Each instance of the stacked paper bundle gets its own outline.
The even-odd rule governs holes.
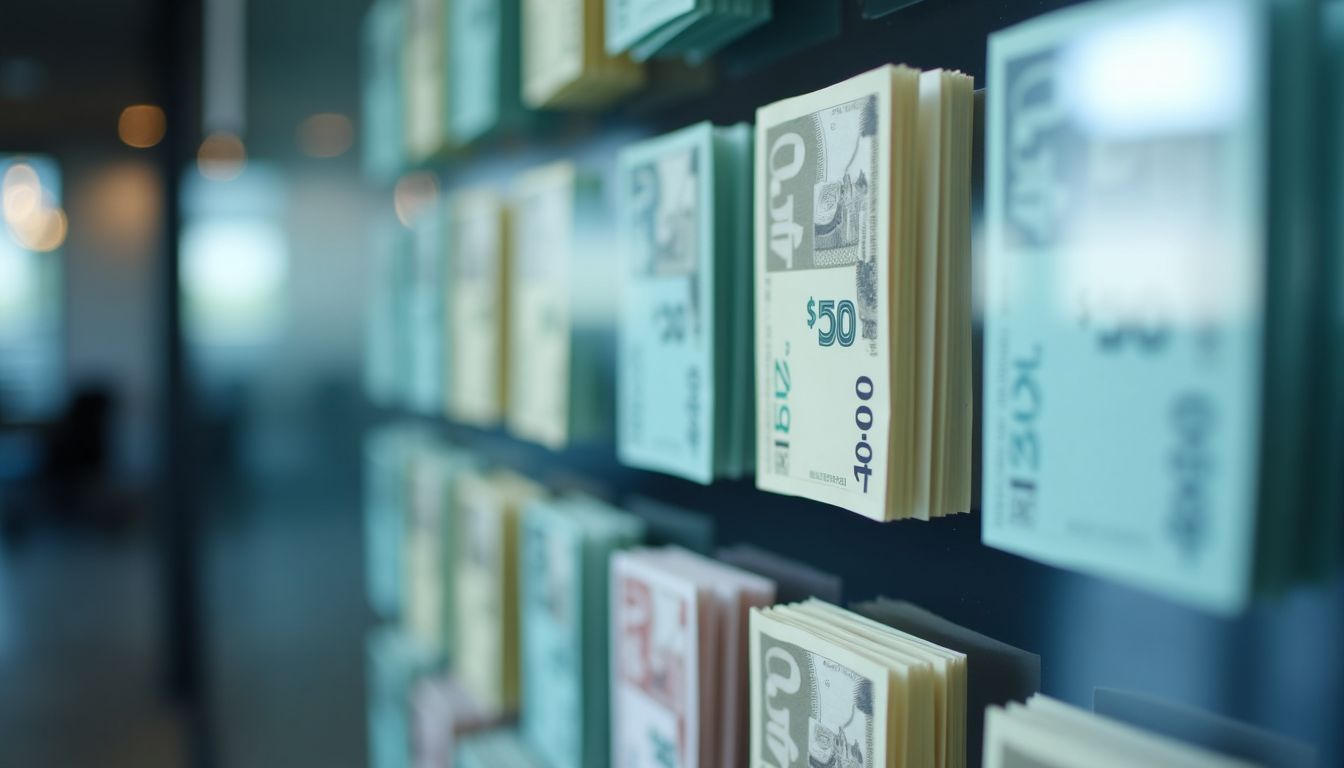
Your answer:
[[[457,742],[466,735],[494,725],[497,720],[482,712],[454,678],[441,674],[430,674],[422,677],[415,682],[411,697],[411,766],[418,768],[453,768]]]
[[[773,602],[775,587],[769,580],[676,547],[619,552],[611,558],[612,598],[612,763],[623,767],[745,765],[746,683],[746,625],[749,609]]]
[[[483,712],[491,715],[517,711],[519,688],[519,630],[517,533],[522,507],[543,494],[540,487],[518,475],[503,471],[484,473],[465,472],[458,478],[457,515],[458,546],[455,578],[454,673]]]
[[[757,419],[757,487],[819,500],[880,520],[936,517],[970,510],[971,432],[969,240],[972,83],[959,73],[886,66],[822,90],[764,107],[757,112],[755,212]]]
[[[705,123],[625,147],[619,158],[622,299],[619,329],[617,449],[623,464],[666,472],[707,484],[719,476],[738,477],[750,468],[752,448],[750,293],[751,285],[749,193],[751,132],[748,125],[721,128]]]
[[[511,728],[506,728],[475,734],[463,739],[457,749],[455,768],[548,768],[549,764],[528,748],[517,731]]]
[[[646,529],[638,519],[586,496],[568,496],[558,499],[538,499],[528,505],[521,528],[521,581],[523,690],[521,728],[527,742],[555,768],[598,768],[606,764],[609,741],[608,560],[614,551],[640,542]]]
[[[451,244],[448,320],[452,343],[447,353],[447,412],[455,420],[484,427],[497,425],[503,417],[507,351],[506,306],[509,266],[505,227],[505,206],[501,197],[488,189],[461,191],[452,198],[449,240]]]
[[[1340,347],[1329,313],[1332,251],[1314,246],[1317,167],[1311,117],[1315,4],[1253,0],[1125,0],[1066,9],[997,32],[989,42],[983,541],[992,546],[1133,584],[1221,613],[1238,613],[1254,593],[1330,572],[1339,555],[1339,430],[1318,425],[1341,395],[1322,371]],[[1198,70],[1164,66],[1194,50],[1207,51]],[[1116,86],[1100,87],[1087,74],[1113,76]],[[1052,158],[1053,172],[1039,175],[1041,157]]]
[[[416,445],[409,459],[409,487],[404,562],[405,603],[403,615],[405,628],[423,645],[440,658],[450,657],[454,618],[452,578],[455,571],[458,545],[457,516],[454,510],[458,478],[477,463],[471,456],[436,442],[426,440]]]
[[[409,705],[415,680],[429,671],[434,663],[433,654],[413,637],[394,627],[381,627],[371,632],[367,639],[367,678],[368,684],[367,717],[370,765],[374,768],[404,768],[410,764],[412,733]]]
[[[448,131],[454,146],[466,145],[493,132],[516,130],[529,125],[531,119],[521,100],[520,0],[447,0],[450,25],[448,51],[450,110],[448,117]]]
[[[375,0],[364,17],[361,33],[361,76],[362,170],[366,177],[381,182],[390,182],[402,169],[405,163],[402,97],[401,49],[405,36],[405,3],[400,0]]]
[[[1047,765],[1060,768],[1116,767],[1139,765],[1155,768],[1246,768],[1254,764],[1145,731],[1037,694],[1024,704],[1012,703],[1005,707],[991,706],[985,716],[984,768]]]
[[[530,170],[517,179],[510,226],[513,251],[508,308],[508,371],[507,425],[515,435],[553,448],[609,434],[612,420],[613,333],[616,299],[610,285],[614,256],[597,179],[581,174],[572,163],[564,161]]]
[[[703,61],[716,51],[770,20],[770,6],[774,0],[680,0],[666,1],[630,0],[606,0],[606,51],[613,54],[629,51],[634,61],[644,61],[655,56],[682,56],[695,62]]]
[[[603,0],[522,0],[522,87],[524,103],[533,108],[594,108],[604,106],[642,85],[644,81],[644,69],[625,56],[611,56],[605,51]]]
[[[821,601],[810,601],[751,611],[750,675],[751,712],[749,722],[752,765],[858,765],[888,768],[899,766],[932,766],[958,768],[966,764],[966,656]]]
[[[611,54],[629,52],[636,61],[643,61],[652,57],[683,56],[694,61],[702,61],[714,52],[770,19],[773,0],[678,0],[674,2],[649,2],[645,0],[606,0],[606,51]]]
[[[368,434],[364,444],[364,500],[366,588],[369,603],[375,613],[385,619],[398,617],[402,611],[405,567],[407,497],[410,489],[410,467],[416,444],[424,439],[416,430],[391,424]]]
[[[409,272],[405,297],[409,354],[407,406],[426,415],[441,415],[444,409],[446,376],[445,360],[450,358],[454,337],[445,324],[445,300],[448,260],[445,246],[446,226],[443,205],[433,204],[425,206],[412,223],[412,243]]]

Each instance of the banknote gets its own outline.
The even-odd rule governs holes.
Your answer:
[[[767,611],[751,611],[751,765],[796,768],[819,766],[843,766],[847,768],[881,768],[887,766],[887,672],[858,656],[799,629],[773,620]]]
[[[397,0],[379,0],[370,5],[362,23],[361,46],[361,169],[365,176],[381,183],[390,183],[404,166],[404,146],[401,63],[401,53],[405,38],[405,4]]]
[[[700,695],[700,610],[696,587],[690,580],[678,580],[643,564],[630,554],[622,553],[612,559],[613,640],[612,763],[630,768],[698,765],[701,750],[699,708]]]
[[[894,360],[905,360],[914,329],[893,322],[892,290],[906,277],[891,270],[901,269],[910,227],[893,221],[892,174],[902,183],[910,168],[892,160],[908,160],[913,152],[906,130],[893,135],[893,100],[902,116],[913,114],[918,76],[912,69],[885,67],[822,90],[761,108],[757,117],[755,241],[758,416],[757,485],[764,490],[810,497],[883,521],[904,497],[904,446],[908,433],[908,393],[899,383],[910,373],[893,369]]]
[[[405,40],[402,49],[403,96],[405,143],[407,158],[412,162],[423,161],[443,148],[447,135],[447,108],[448,92],[446,78],[445,44],[447,28],[443,16],[448,5],[440,0],[407,0],[405,15]]]
[[[991,36],[989,50],[983,498],[983,541],[989,545],[1157,590],[1216,611],[1236,611],[1248,598],[1255,538],[1265,329],[1263,296],[1266,163],[1262,118],[1267,110],[1262,80],[1251,74],[1264,54],[1262,2],[1135,1],[1078,8],[1013,27]],[[1145,40],[1171,53],[1208,47],[1208,77],[1188,72],[1178,82],[1147,66],[1151,52],[1120,40]],[[1124,72],[1124,89],[1100,88],[1087,73]],[[1180,96],[1160,103],[1150,99],[1155,89]],[[1132,98],[1135,109],[1115,111]]]
[[[509,305],[508,422],[511,430],[523,437],[551,446],[561,446],[569,439],[571,330],[570,321],[569,263],[572,253],[575,170],[571,164],[557,164],[533,171],[521,179],[511,223],[516,254]]]
[[[712,205],[712,127],[705,125],[696,130],[637,144],[622,151],[621,173],[624,207],[624,284],[620,333],[618,448],[624,463],[671,472],[706,483],[713,479],[714,469],[715,404],[714,328],[714,290]]]
[[[583,540],[578,521],[551,504],[532,504],[524,515],[520,545],[522,633],[521,661],[523,665],[522,733],[532,745],[547,745],[547,752],[555,768],[584,768],[583,613]]]
[[[406,300],[410,338],[409,405],[417,411],[438,416],[444,411],[445,351],[451,344],[452,338],[446,332],[443,297],[445,292],[444,212],[441,206],[430,205],[418,215],[413,224],[413,250],[411,276]]]
[[[504,245],[504,213],[502,200],[490,190],[475,190],[458,194],[454,200],[450,235],[453,243],[449,288],[451,299],[448,309],[453,338],[448,374],[451,383],[448,387],[449,413],[457,420],[481,426],[497,425],[503,414],[505,344],[507,340],[504,330],[505,287],[507,256]]]

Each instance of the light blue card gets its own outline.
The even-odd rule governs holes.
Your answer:
[[[1265,256],[1266,3],[1255,0],[1119,0],[1065,9],[995,33],[989,40],[983,495],[983,540],[987,545],[1160,592],[1219,613],[1236,612],[1249,598],[1256,527]]]

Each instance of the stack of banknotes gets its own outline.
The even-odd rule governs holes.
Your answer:
[[[523,506],[542,495],[541,487],[512,472],[497,470],[486,473],[464,472],[458,479],[456,534],[459,538],[454,582],[456,615],[453,624],[454,673],[483,712],[493,714],[517,711],[519,688],[518,528]]]
[[[550,763],[528,747],[517,730],[512,728],[501,728],[471,735],[463,739],[457,748],[452,768],[549,768]]]
[[[610,594],[608,564],[612,553],[643,541],[646,528],[638,518],[583,495],[569,495],[558,498],[532,501],[525,512],[521,532],[521,582],[523,694],[520,728],[527,742],[555,768],[585,768],[606,765],[609,740],[609,658],[608,607]]]
[[[495,724],[498,720],[482,712],[456,679],[449,675],[436,673],[420,677],[413,686],[410,697],[411,759],[409,765],[415,768],[442,768],[453,765],[458,741],[467,734],[487,728]],[[376,765],[372,768],[384,768]]]
[[[447,129],[452,143],[462,147],[491,133],[519,130],[531,124],[530,111],[523,106],[521,95],[520,0],[438,0],[447,4],[449,21],[447,62],[450,81],[447,87],[450,99]]]
[[[528,171],[515,180],[514,204],[508,227],[513,250],[508,311],[508,370],[507,425],[514,435],[555,448],[611,433],[614,368],[612,337],[617,300],[610,286],[614,260],[599,180],[581,173],[572,162],[562,161]]]
[[[966,764],[966,656],[816,599],[752,611],[750,622],[750,765],[805,766],[856,765],[889,768],[896,766],[932,766],[960,768]]]
[[[454,341],[454,334],[447,332],[445,321],[445,292],[447,260],[444,245],[446,225],[443,206],[435,204],[426,206],[412,221],[411,245],[404,298],[408,339],[407,401],[403,404],[415,411],[429,415],[442,414],[445,398],[445,360],[451,356],[450,349]]]
[[[958,73],[888,65],[814,93],[775,103],[758,110],[756,129],[755,246],[757,405],[757,484],[760,489],[820,500],[878,520],[937,517],[969,510],[971,474],[970,175],[973,99],[971,78]]]
[[[707,484],[717,477],[738,477],[751,467],[752,444],[750,296],[751,286],[749,191],[751,134],[749,126],[718,127],[704,123],[627,146],[620,154],[618,175],[622,290],[618,347],[617,450],[623,464],[663,472]]]
[[[720,48],[770,19],[773,0],[676,0],[672,2],[649,2],[645,0],[606,0],[606,51],[611,54],[627,52],[638,62],[654,57],[683,56],[694,61],[703,60]]]
[[[775,585],[767,579],[677,547],[623,551],[611,557],[612,691],[611,764],[629,767],[746,765],[746,652],[748,611],[774,602]]]
[[[1340,393],[1324,370],[1340,348],[1329,314],[1331,253],[1313,244],[1317,200],[1309,102],[1316,100],[1309,60],[1316,35],[1308,2],[1123,0],[1068,8],[998,32],[989,39],[983,540],[992,546],[1136,585],[1220,613],[1238,613],[1254,593],[1329,572],[1338,556],[1338,429],[1318,429],[1320,414],[1337,413]],[[1170,65],[1194,50],[1204,51],[1199,68]]]
[[[451,657],[455,613],[453,584],[458,540],[455,504],[458,477],[478,464],[473,456],[426,438],[415,446],[409,459],[404,564],[405,599],[402,619],[407,631],[439,658]]]
[[[370,229],[368,241],[370,287],[365,319],[364,372],[365,391],[371,402],[385,406],[403,403],[405,398],[409,353],[409,334],[405,333],[407,267],[411,235],[395,216],[375,217]]]
[[[505,202],[496,192],[486,189],[457,192],[450,203],[448,303],[445,332],[454,338],[447,353],[447,414],[459,422],[485,427],[497,425],[503,417],[507,360],[505,324],[506,291],[509,272],[505,236]]]
[[[370,5],[362,23],[360,51],[361,61],[361,170],[368,179],[384,183],[391,182],[404,167],[404,145],[401,62],[401,51],[405,36],[405,3],[401,0],[377,0]]]
[[[398,617],[402,611],[405,567],[407,497],[410,489],[410,464],[416,445],[424,440],[422,434],[409,427],[390,425],[368,433],[364,442],[364,537],[367,598],[373,611],[382,618]]]
[[[533,108],[599,108],[640,87],[646,78],[643,67],[624,55],[612,56],[605,51],[603,0],[522,0],[522,91],[524,103]]]
[[[1149,768],[1245,768],[1255,764],[1140,729],[1037,694],[1024,703],[1010,703],[1006,707],[992,706],[985,712],[984,768],[1092,768],[1096,766],[1145,766]]]
[[[429,672],[434,664],[434,656],[411,636],[394,626],[382,626],[369,633],[366,644],[368,693],[367,714],[369,761],[374,768],[404,768],[410,764],[412,749],[410,713],[409,703],[415,681]]]
[[[450,146],[448,127],[451,77],[448,68],[447,36],[448,30],[447,3],[442,0],[405,0],[404,42],[401,48],[402,62],[403,126],[406,161],[411,164],[421,164],[442,153]]]

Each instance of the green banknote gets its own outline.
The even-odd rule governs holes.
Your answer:
[[[522,614],[521,658],[523,677],[521,732],[535,751],[543,752],[554,768],[600,768],[609,762],[608,564],[613,552],[643,540],[645,525],[634,517],[585,496],[574,495],[555,499],[537,499],[527,506],[521,528],[520,555],[520,599]]]
[[[1292,542],[1313,535],[1302,511],[1317,507],[1303,489],[1297,452],[1303,443],[1302,361],[1312,258],[1298,245],[1310,228],[1298,131],[1305,125],[1292,106],[1308,83],[1271,80],[1271,73],[1295,72],[1291,3],[1129,0],[1071,8],[996,33],[989,42],[983,540],[992,546],[1143,587],[1222,613],[1240,611],[1259,580],[1279,580],[1309,556]]]
[[[490,190],[480,189],[456,193],[451,204],[451,258],[449,286],[448,328],[453,340],[447,353],[447,405],[450,416],[459,421],[485,427],[497,425],[503,417],[506,350],[505,311],[508,260],[505,246],[504,203],[500,196]]]
[[[749,464],[747,438],[751,431],[749,342],[750,224],[745,212],[749,193],[744,184],[750,161],[750,129],[746,126],[720,128],[705,123],[625,147],[619,161],[622,292],[618,348],[618,453],[623,463],[708,483],[718,476],[740,474]]]
[[[444,210],[441,205],[428,205],[413,222],[413,241],[406,304],[409,338],[408,405],[417,411],[432,415],[443,414],[445,399],[445,357],[453,338],[446,332],[445,306],[447,255],[444,246],[446,224]]]
[[[364,18],[361,34],[361,63],[362,76],[361,105],[361,161],[363,173],[369,178],[381,182],[389,182],[401,172],[405,161],[402,95],[401,50],[405,35],[405,4],[399,0],[379,0],[371,5]]]
[[[610,286],[614,255],[609,234],[609,223],[598,182],[565,160],[528,171],[517,178],[509,226],[515,255],[509,277],[507,427],[517,436],[555,449],[611,433],[615,298]]]

